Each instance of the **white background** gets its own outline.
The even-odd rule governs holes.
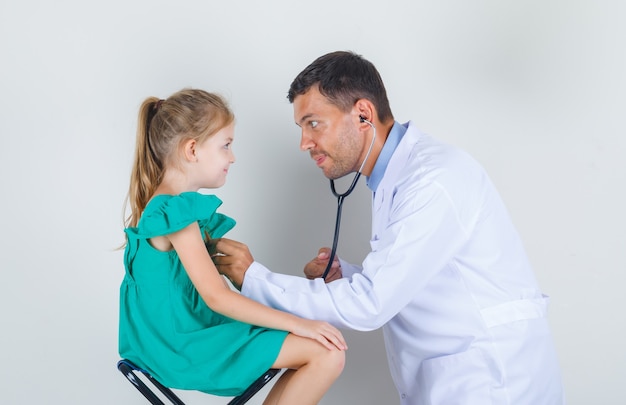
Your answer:
[[[223,211],[239,222],[229,236],[247,242],[256,258],[278,272],[300,274],[303,264],[332,239],[335,205],[326,181],[305,153],[299,151],[299,133],[285,96],[292,79],[316,57],[333,50],[354,50],[373,62],[383,76],[397,121],[414,120],[422,130],[469,151],[485,166],[498,187],[521,234],[544,293],[551,296],[550,318],[570,404],[626,404],[625,251],[626,119],[626,3],[618,0],[513,0],[265,1],[19,1],[0,1],[0,188],[2,195],[0,259],[1,273],[0,402],[8,404],[146,404],[116,369],[117,353],[118,287],[122,277],[122,210],[128,184],[138,107],[145,96],[165,97],[184,87],[199,87],[228,97],[237,117],[235,149],[237,159],[226,186],[216,192],[224,200]],[[399,402],[388,373],[380,331],[366,333],[346,332],[350,346],[346,371],[324,399],[323,404],[393,404]],[[368,248],[370,217],[368,192],[363,182],[345,204],[340,255],[359,263]],[[226,400],[198,393],[181,393],[189,403],[223,404]]]

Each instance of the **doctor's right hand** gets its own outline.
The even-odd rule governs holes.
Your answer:
[[[326,268],[330,254],[331,249],[327,247],[319,248],[318,256],[305,265],[304,272],[306,278],[313,279],[321,277]],[[333,262],[325,281],[330,282],[342,278],[341,267],[337,255],[335,255]]]
[[[247,246],[243,243],[225,238],[213,239],[209,242],[209,252],[214,263],[220,273],[227,277],[236,288],[240,290],[247,270],[254,260],[254,259]]]

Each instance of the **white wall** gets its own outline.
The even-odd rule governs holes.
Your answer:
[[[165,97],[186,85],[219,92],[229,99],[238,117],[235,151],[238,160],[220,193],[225,211],[240,222],[230,236],[246,241],[257,259],[280,272],[298,274],[320,245],[330,244],[335,208],[326,181],[298,146],[299,134],[285,95],[292,78],[318,55],[335,50],[354,50],[375,63],[385,80],[397,120],[414,120],[423,130],[468,150],[484,164],[499,187],[524,240],[543,290],[553,298],[550,315],[570,404],[614,404],[626,402],[624,288],[626,149],[624,114],[626,104],[625,3],[617,0],[543,1],[480,0],[298,1],[235,2],[219,1],[4,1],[0,2],[0,186],[4,213],[0,217],[1,308],[0,377],[2,403],[135,404],[145,403],[116,370],[118,288],[123,272],[121,252],[114,250],[122,241],[122,206],[127,188],[138,105],[148,95]],[[387,370],[381,335],[349,332],[348,367],[322,403],[393,404],[398,401]],[[345,205],[341,255],[357,263],[366,251],[369,232],[369,196],[363,184]],[[183,392],[190,403],[222,403],[226,401]]]

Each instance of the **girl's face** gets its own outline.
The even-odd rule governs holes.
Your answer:
[[[230,164],[235,163],[235,157],[232,151],[232,143],[234,139],[234,124],[225,127],[196,147],[196,154],[202,179],[202,188],[217,188],[224,185]]]

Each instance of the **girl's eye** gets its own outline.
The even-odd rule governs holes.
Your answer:
[[[230,149],[231,143],[226,143],[228,144],[225,144],[223,148],[226,149]]]
[[[311,120],[310,125],[312,128],[316,128],[318,125],[318,121],[312,121]]]

